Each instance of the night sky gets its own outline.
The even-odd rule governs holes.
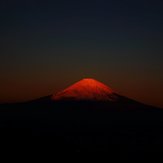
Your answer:
[[[2,0],[0,3],[0,89],[0,102],[12,102],[25,101],[54,93],[61,90],[79,80],[90,77],[103,82],[119,93],[144,103],[163,107],[163,12],[163,0],[100,0],[70,0],[36,1],[38,2],[28,0],[16,1]]]

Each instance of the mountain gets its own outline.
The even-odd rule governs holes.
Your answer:
[[[79,81],[65,89],[64,90],[52,95],[51,96],[51,100],[55,102],[69,102],[76,103],[80,102],[80,104],[86,102],[93,102],[97,104],[95,105],[102,105],[102,103],[110,109],[118,109],[116,108],[123,110],[127,108],[134,109],[139,109],[145,106],[141,103],[129,98],[120,95],[114,91],[108,86],[104,84],[103,83],[91,78],[87,78]]]
[[[112,89],[100,82],[94,79],[88,78],[86,79],[84,79],[70,86],[66,89],[52,96],[52,100],[57,101],[63,101],[61,100],[68,101],[66,100],[71,101],[116,101],[116,100],[118,97],[113,91]]]
[[[33,144],[38,141],[37,147],[41,149],[53,149],[61,152],[66,152],[70,151],[75,152],[109,152],[110,155],[115,154],[116,157],[123,153],[127,153],[152,152],[161,151],[163,144],[163,110],[155,107],[149,106],[120,95],[104,84],[93,79],[83,79],[64,90],[56,94],[40,98],[39,99],[23,103],[0,105],[0,128],[2,140],[5,142],[3,146],[6,146],[6,142],[9,142],[8,148],[15,141],[14,148],[19,142],[26,148],[26,144],[30,144],[30,149],[33,148]]]

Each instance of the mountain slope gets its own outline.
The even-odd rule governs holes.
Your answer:
[[[96,80],[92,79],[84,79],[76,83],[64,90],[58,93],[53,95],[52,98],[52,99],[57,101],[60,100],[66,100],[85,101],[116,101],[117,97],[113,91],[112,89],[100,82]]]
[[[123,96],[118,95],[108,87],[92,79],[85,79],[71,86],[65,90],[55,95],[43,97],[35,100],[24,103],[0,105],[0,126],[1,136],[5,146],[8,141],[9,145],[14,142],[16,147],[19,141],[20,143],[29,141],[31,148],[35,142],[34,137],[38,140],[39,137],[42,136],[38,142],[39,145],[44,149],[51,149],[63,152],[63,151],[82,152],[99,152],[99,151],[112,153],[119,156],[122,152],[126,153],[147,152],[152,152],[161,151],[163,144],[163,110],[145,105]],[[48,144],[52,148],[46,147],[43,148],[43,144]],[[26,149],[26,144],[22,146]],[[3,140],[7,139],[7,141]]]

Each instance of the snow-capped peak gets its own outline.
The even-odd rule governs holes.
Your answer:
[[[113,91],[112,89],[100,82],[94,79],[90,78],[86,78],[79,81],[62,91],[57,93],[57,94],[52,95],[52,99],[55,100],[66,100],[85,101],[114,101],[116,100],[116,96]]]

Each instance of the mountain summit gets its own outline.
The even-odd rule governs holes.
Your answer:
[[[52,100],[54,100],[58,101],[63,100],[68,101],[66,100],[85,101],[115,101],[117,97],[116,96],[112,89],[100,82],[94,79],[88,78],[81,80],[78,82],[72,85],[66,89],[62,91],[57,93],[57,94],[52,95]]]

